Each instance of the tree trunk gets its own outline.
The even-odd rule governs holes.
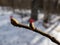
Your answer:
[[[31,4],[31,18],[32,18],[36,21],[38,18],[38,11],[37,7],[38,5],[36,1],[38,0],[33,0]]]
[[[44,21],[43,19],[44,23],[48,22],[48,21],[50,17],[50,0],[45,0],[44,3]]]

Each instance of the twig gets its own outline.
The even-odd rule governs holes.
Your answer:
[[[23,28],[25,28],[40,34],[48,38],[53,42],[59,45],[60,45],[60,42],[52,36],[34,27],[34,28],[32,28],[30,26],[24,25],[23,24],[18,24],[16,25],[17,27],[22,27]],[[13,23],[11,23],[13,25]],[[15,23],[15,22],[14,22]],[[14,26],[15,26],[15,25]]]

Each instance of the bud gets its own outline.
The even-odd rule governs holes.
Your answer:
[[[13,18],[12,14],[10,17],[11,18]]]
[[[31,18],[30,18],[29,22],[31,23],[36,21],[35,20]]]

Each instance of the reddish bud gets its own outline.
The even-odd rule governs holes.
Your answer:
[[[31,23],[35,21],[35,20],[31,18],[29,21]]]
[[[11,19],[13,16],[10,16]]]

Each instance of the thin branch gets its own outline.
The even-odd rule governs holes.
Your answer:
[[[35,28],[32,28],[29,26],[21,24],[16,24],[18,25],[13,25],[15,26],[25,28],[35,32],[40,34],[48,38],[53,42],[59,45],[60,45],[60,42],[52,36],[38,29],[34,27]],[[12,23],[11,23],[12,25],[14,24]],[[14,23],[15,23],[15,22],[14,21]]]
[[[18,24],[18,27],[22,27],[33,31],[42,35],[48,38],[53,42],[59,45],[60,45],[60,42],[50,35],[44,32],[41,32],[43,31],[36,29],[38,28],[33,29],[28,26],[20,24]]]

